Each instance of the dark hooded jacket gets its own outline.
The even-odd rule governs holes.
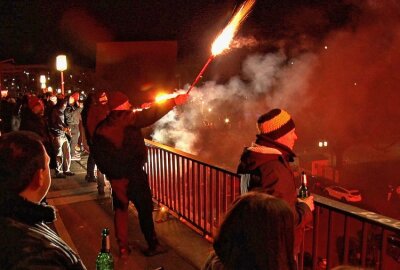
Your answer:
[[[287,202],[293,211],[296,225],[295,232],[295,244],[294,248],[296,255],[299,251],[305,225],[312,220],[312,213],[310,209],[305,203],[301,203],[297,201],[296,181],[292,170],[289,163],[294,161],[295,154],[287,147],[271,139],[264,135],[259,134],[254,145],[245,149],[241,156],[239,165],[237,171],[238,174],[250,174],[249,190],[265,192],[276,197],[281,198]]]
[[[4,192],[0,192],[0,261],[1,269],[65,269],[86,269],[79,257],[54,231],[47,226],[44,222],[53,222],[55,219],[55,211],[53,207],[35,204],[17,195],[4,194]]]
[[[65,123],[65,117],[64,112],[66,107],[64,105],[68,101],[60,99],[59,99],[57,103],[52,109],[51,114],[50,112],[49,125],[50,131],[52,135],[58,137],[66,134],[65,129],[65,128],[69,126]]]
[[[46,118],[42,116],[37,115],[30,110],[30,109],[26,107],[21,109],[21,122],[19,130],[31,131],[39,135],[48,155],[49,155],[51,159],[50,166],[52,169],[56,167],[56,154],[52,144],[52,139]]]
[[[128,177],[141,169],[147,160],[147,151],[141,129],[154,123],[166,114],[176,105],[173,99],[172,99],[160,104],[155,104],[150,108],[142,111],[120,110],[112,110],[105,119],[98,124],[93,136],[91,152],[92,152],[97,166],[109,179],[118,179]]]

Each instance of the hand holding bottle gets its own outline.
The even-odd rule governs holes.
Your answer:
[[[298,201],[307,204],[311,211],[315,210],[314,209],[314,201],[313,196],[310,196],[310,193],[308,189],[307,182],[307,176],[305,172],[303,171],[301,174],[301,185],[298,191]]]
[[[298,198],[298,202],[301,202],[307,204],[307,206],[311,209],[309,210],[314,211],[314,197],[311,195],[305,198]]]

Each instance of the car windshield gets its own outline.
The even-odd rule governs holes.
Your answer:
[[[351,191],[350,194],[354,196],[356,196],[360,195],[360,192],[358,191]]]

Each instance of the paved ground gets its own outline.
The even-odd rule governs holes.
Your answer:
[[[96,183],[87,183],[84,179],[86,172],[86,156],[80,161],[73,161],[72,169],[77,175],[63,179],[53,179],[52,185],[47,198],[49,203],[57,207],[58,213],[58,218],[54,225],[54,227],[63,239],[78,252],[88,269],[95,269],[95,260],[101,244],[101,228],[108,227],[111,231],[111,244],[115,262],[115,269],[141,269],[150,270],[161,266],[167,270],[181,269],[185,270],[200,269],[211,249],[211,244],[202,237],[180,222],[175,217],[170,216],[161,222],[155,222],[157,232],[161,241],[168,249],[167,253],[149,258],[142,255],[140,251],[145,247],[145,241],[140,231],[135,209],[131,204],[130,211],[130,224],[129,229],[130,241],[133,251],[127,260],[119,260],[117,245],[114,237],[113,214],[111,207],[110,191],[108,181],[105,196],[99,196],[97,192]],[[154,215],[154,220],[160,220],[160,213],[155,210]]]

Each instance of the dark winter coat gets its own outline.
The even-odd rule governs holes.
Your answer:
[[[287,202],[291,208],[294,214],[296,226],[295,231],[295,243],[294,250],[298,254],[300,246],[304,228],[306,224],[312,220],[312,213],[309,207],[304,203],[298,203],[297,198],[296,183],[292,169],[290,167],[289,163],[294,161],[295,154],[286,146],[276,142],[263,135],[257,135],[256,145],[263,147],[247,147],[242,154],[237,171],[238,174],[251,174],[249,186],[249,190],[257,190],[281,198]]]
[[[52,135],[57,136],[61,136],[66,134],[65,131],[65,127],[66,129],[67,125],[65,122],[65,116],[64,114],[65,108],[61,106],[62,105],[57,103],[53,108],[50,114],[49,123],[49,127]]]
[[[174,100],[169,100],[161,104],[155,104],[150,108],[142,111],[120,110],[112,110],[106,118],[98,124],[93,137],[93,144],[91,149],[96,163],[100,170],[110,179],[117,179],[127,177],[139,169],[141,169],[147,160],[147,151],[141,129],[154,123],[170,111],[175,105]]]
[[[3,191],[0,198],[0,261],[1,269],[55,269],[75,269],[77,270],[86,269],[79,257],[54,231],[47,226],[44,222],[53,222],[55,219],[55,211],[52,207],[35,204],[16,195],[3,194]]]
[[[85,112],[82,112],[82,121],[85,129],[86,134],[86,138],[88,142],[89,145],[91,145],[94,132],[98,124],[108,116],[109,110],[107,105],[97,104],[93,104],[87,109],[86,114],[83,114]],[[85,117],[83,116],[86,115]]]
[[[44,116],[40,116],[35,114],[28,108],[23,108],[21,111],[21,121],[19,129],[22,130],[31,131],[39,135],[48,155],[50,156],[51,160],[50,167],[54,169],[56,165],[55,162],[56,154],[52,144],[52,140],[50,132],[47,121]]]

